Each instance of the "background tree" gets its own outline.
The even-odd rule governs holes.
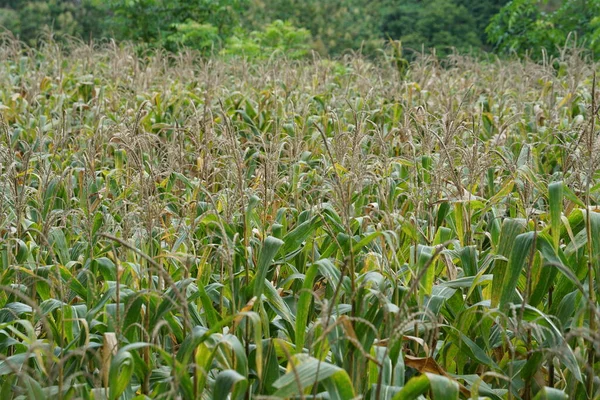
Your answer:
[[[239,18],[242,8],[246,5],[246,0],[138,0],[133,1],[127,0],[112,0],[108,6],[111,17],[108,26],[108,34],[119,39],[140,40],[147,43],[161,45],[170,43],[169,37],[183,27],[179,24],[189,24],[186,28],[202,25],[210,25],[216,28],[217,33],[221,37],[228,36],[239,24]],[[212,31],[209,28],[207,34],[212,35]]]
[[[39,0],[0,0],[0,24],[29,45],[34,45],[44,32],[53,32],[57,38],[72,36],[86,40],[107,38],[132,41],[147,47],[176,51],[183,46],[194,48],[206,54],[213,53],[232,54],[240,51],[245,54],[256,54],[291,45],[289,54],[308,54],[307,49],[315,50],[325,56],[338,56],[347,51],[359,51],[367,57],[376,56],[387,39],[399,40],[408,52],[434,49],[439,56],[445,56],[455,48],[461,52],[493,51],[504,54],[514,52],[539,59],[544,49],[554,56],[566,43],[590,49],[595,54],[600,54],[600,0],[371,0]],[[271,35],[286,39],[273,46],[262,39]],[[298,37],[307,41],[298,47]]]
[[[473,18],[475,24],[474,27],[482,44],[486,44],[488,42],[485,30],[489,24],[493,16],[497,14],[503,6],[507,4],[510,0],[483,0],[479,1],[467,0],[456,0],[456,4],[465,8]]]
[[[422,1],[413,1],[405,2],[398,6],[390,7],[390,12],[385,16],[382,29],[384,34],[393,39],[401,40],[406,48],[420,51],[423,45],[425,49],[435,48],[439,54],[447,54],[451,47],[457,47],[461,50],[467,50],[471,47],[480,47],[481,43],[479,37],[472,28],[475,24],[475,21],[464,6],[458,6],[450,0],[426,0],[424,5]]]
[[[494,44],[496,50],[503,53],[515,52],[519,54],[528,53],[532,58],[537,59],[541,57],[544,50],[551,55],[555,55],[567,44],[585,47],[597,55],[600,51],[600,0],[566,0],[561,3],[536,0],[513,0],[500,10],[498,14],[494,16],[487,30],[490,42]]]
[[[244,14],[244,25],[257,29],[273,20],[289,21],[295,26],[308,29],[311,33],[314,40],[314,48],[322,54],[338,55],[349,49],[361,50],[363,54],[372,55],[383,44],[383,38],[380,31],[380,22],[383,0],[271,0],[267,1],[253,0]]]
[[[0,25],[8,29],[28,44],[34,44],[41,33],[51,31],[59,35],[66,35],[84,38],[99,37],[102,33],[102,26],[104,22],[104,18],[101,7],[102,2],[95,0],[50,0],[46,1],[28,0],[0,0]]]
[[[463,52],[483,48],[486,42],[485,37],[485,30],[490,18],[505,0],[495,0],[475,2],[467,0],[412,0],[399,3],[391,0],[386,3],[383,13],[382,29],[383,36],[402,41],[405,48],[418,51],[434,48],[438,55],[447,55],[453,47]]]

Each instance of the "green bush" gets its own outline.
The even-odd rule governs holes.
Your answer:
[[[264,25],[276,20],[288,21],[294,25],[308,29],[313,37],[315,50],[324,55],[339,55],[350,49],[359,50],[366,55],[375,55],[383,43],[380,27],[381,13],[384,0],[270,0],[268,1],[252,1],[243,16],[244,23],[256,30],[260,30]]]
[[[457,5],[453,0],[425,0],[424,2],[418,1],[411,1],[396,5],[390,6],[384,18],[382,30],[385,35],[393,39],[401,40],[405,48],[419,51],[434,48],[438,55],[448,55],[454,47],[461,51],[468,51],[472,48],[480,48],[482,44],[478,33],[474,28],[476,21],[465,6]]]
[[[565,0],[555,8],[548,6],[547,1],[537,0],[513,0],[503,8],[492,20],[487,29],[489,39],[497,51],[504,53],[514,52],[521,55],[528,53],[532,58],[537,59],[541,58],[544,52],[554,56],[558,55],[561,48],[568,46],[585,47],[597,55],[600,51],[600,0]]]
[[[210,24],[202,24],[192,20],[189,20],[183,23],[178,23],[173,25],[175,32],[168,36],[165,44],[167,48],[172,49],[182,47],[189,47],[200,51],[205,54],[212,52],[215,48],[219,48],[220,39],[218,29],[214,26]]]
[[[222,54],[226,55],[245,56],[251,58],[267,58],[276,53],[291,59],[299,59],[310,53],[312,38],[310,33],[307,29],[294,27],[291,23],[277,20],[269,24],[259,31],[254,31],[247,35],[242,34],[234,35],[228,39]]]
[[[79,1],[69,0],[30,1],[14,0],[9,1],[3,0],[0,4],[0,26],[9,30],[21,40],[30,45],[34,45],[42,33],[51,32],[58,37],[71,36],[87,39],[100,36],[102,32],[105,16],[102,7],[102,3],[95,0],[83,0]]]
[[[218,35],[223,38],[231,34],[239,22],[239,16],[246,3],[246,0],[140,0],[133,1],[126,0],[111,0],[108,4],[108,9],[112,16],[108,18],[109,24],[106,34],[121,40],[125,39],[144,42],[159,46],[172,43],[182,39],[190,41],[195,47],[200,42],[205,42],[206,38],[212,37],[214,31],[208,27],[208,24],[216,28]]]

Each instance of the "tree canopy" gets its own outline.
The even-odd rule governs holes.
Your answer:
[[[191,47],[206,53],[227,53],[258,54],[256,48],[285,49],[290,46],[290,55],[303,56],[313,50],[324,55],[338,56],[347,51],[359,51],[367,56],[376,54],[386,40],[401,40],[403,48],[418,52],[434,50],[441,57],[455,50],[463,52],[495,51],[499,53],[527,54],[533,58],[540,58],[543,52],[554,54],[567,44],[588,48],[598,55],[600,48],[600,0],[455,0],[145,0],[0,0],[0,24],[24,42],[33,45],[46,33],[52,32],[58,37],[78,37],[84,40],[99,40],[107,38],[132,41],[142,45],[174,51],[183,46]],[[266,44],[271,36],[280,37],[278,45]]]

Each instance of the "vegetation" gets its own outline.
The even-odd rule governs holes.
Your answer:
[[[550,4],[545,7],[539,5],[545,3],[538,0],[514,0],[502,9],[500,13],[494,16],[488,29],[489,40],[502,52],[515,52],[519,54],[527,53],[537,59],[541,59],[544,53],[556,56],[564,46],[577,46],[589,48],[594,54],[600,54],[600,0],[577,0],[565,1],[561,4]]]
[[[486,48],[487,39],[485,35],[485,29],[491,19],[507,1],[479,1],[475,2],[466,0],[429,0],[423,1],[413,0],[400,2],[389,1],[386,9],[382,27],[383,33],[390,38],[402,41],[406,47],[418,52],[435,48],[437,54],[441,56],[449,54],[455,49],[462,52],[475,51]]]
[[[45,42],[36,50],[7,39],[0,48],[0,397],[4,399],[285,398],[455,399],[462,398],[519,399],[599,399],[599,320],[600,234],[596,66],[575,52],[564,52],[562,58],[539,65],[526,60],[480,62],[454,55],[443,61],[430,56],[399,64],[397,54],[378,66],[360,57],[290,61],[282,57],[251,61],[229,55],[207,59],[192,51],[137,56],[132,47],[110,43],[98,48],[80,44]]]
[[[416,53],[435,51],[437,55],[443,57],[457,51],[476,55],[490,50],[503,54],[517,53],[539,60],[546,54],[558,57],[558,51],[566,45],[587,48],[594,55],[600,54],[600,0],[402,0],[109,0],[0,0],[0,26],[7,28],[13,35],[29,45],[35,45],[52,33],[57,41],[77,37],[87,42],[112,40],[136,42],[136,52],[164,49],[175,53],[183,47],[192,47],[207,56],[221,52],[248,56],[270,54],[273,48],[281,50],[281,44],[262,46],[260,36],[270,36],[273,29],[294,32],[293,48],[288,52],[305,57],[315,51],[321,55],[338,57],[349,52],[357,52],[372,59],[377,57],[385,43],[391,39],[402,42],[408,58],[416,57]]]

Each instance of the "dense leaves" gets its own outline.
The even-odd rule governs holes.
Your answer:
[[[206,56],[219,54],[242,55],[252,58],[268,58],[274,51],[298,58],[309,56],[314,50],[324,56],[340,56],[349,52],[357,52],[374,59],[381,55],[383,46],[391,40],[401,41],[405,51],[402,58],[412,59],[417,53],[434,51],[438,57],[452,54],[456,51],[478,55],[485,51],[494,51],[503,55],[515,53],[541,60],[546,53],[556,57],[565,48],[583,48],[596,57],[600,52],[600,0],[426,0],[422,1],[368,0],[114,0],[107,1],[93,0],[2,0],[0,4],[0,26],[8,29],[12,35],[31,45],[39,45],[50,35],[63,42],[71,37],[98,42],[109,40],[134,42],[138,53],[165,49],[174,53],[185,47],[193,48]]]
[[[600,194],[593,72],[597,67],[570,53],[557,60],[565,69],[523,61],[484,63],[456,56],[445,62],[430,57],[418,58],[400,70],[394,56],[377,65],[362,59],[291,61],[266,57],[251,62],[244,58],[206,59],[192,51],[137,56],[131,47],[112,44],[97,48],[71,43],[65,52],[56,42],[46,42],[37,51],[7,40],[0,49],[0,398],[240,398],[313,396],[343,399],[450,398],[594,398],[598,396],[598,276],[600,272]]]
[[[600,54],[600,0],[574,0],[564,1],[560,4],[554,4],[538,0],[513,0],[494,16],[487,30],[490,42],[495,45],[497,49],[503,52],[516,52],[520,54],[528,53],[533,57],[538,59],[543,56],[542,52],[552,55],[560,54],[561,49],[568,45],[589,48],[595,55]]]
[[[429,0],[425,1],[416,1],[402,2],[399,6],[392,1],[385,16],[382,30],[385,35],[403,42],[404,46],[419,52],[434,47],[439,55],[447,55],[455,48],[463,52],[481,48],[486,40],[482,41],[482,30],[478,31],[475,17],[465,5],[458,4],[452,0]]]

